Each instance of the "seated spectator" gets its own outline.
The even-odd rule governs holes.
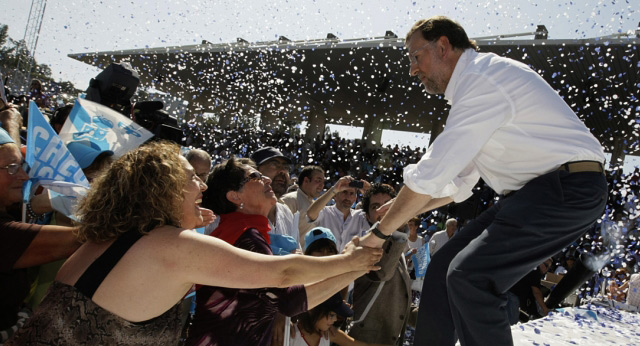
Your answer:
[[[87,196],[79,205],[79,217],[82,221],[77,234],[84,243],[62,267],[44,300],[27,322],[4,346],[33,344],[88,345],[142,344],[147,345],[174,345],[178,343],[181,329],[181,300],[194,284],[252,288],[263,287],[282,287],[316,281],[354,270],[369,270],[379,257],[379,251],[350,247],[345,254],[325,258],[287,257],[266,256],[237,249],[213,237],[202,235],[191,229],[203,223],[199,204],[206,185],[196,176],[192,167],[180,154],[179,145],[162,142],[153,142],[126,154],[114,162],[106,173],[98,176]]]
[[[509,290],[508,294],[509,298],[507,308],[507,312],[509,317],[509,321],[512,325],[517,323],[518,321],[525,322],[548,315],[550,311],[547,307],[544,301],[544,296],[542,290],[541,280],[550,268],[553,262],[551,258],[546,260],[535,269],[520,280]]]
[[[186,342],[187,345],[267,345],[271,343],[274,318],[277,311],[287,316],[296,315],[323,302],[351,281],[365,273],[361,271],[356,271],[337,276],[312,284],[293,286],[286,288],[242,289],[223,288],[216,285],[202,286],[196,292],[196,309]],[[268,214],[277,201],[271,186],[271,180],[257,170],[253,161],[232,158],[214,167],[209,180],[211,187],[203,196],[203,205],[220,215],[220,223],[211,235],[239,248],[271,256]],[[304,258],[308,256],[293,256],[297,258]]]
[[[629,273],[628,269],[624,268],[619,268],[615,271],[614,275],[609,282],[608,291],[608,298],[615,301],[620,302],[625,302],[627,299],[627,293],[629,286]]]
[[[29,310],[25,308],[23,302],[29,293],[31,283],[26,269],[35,266],[65,258],[72,254],[80,245],[73,233],[73,229],[68,227],[52,226],[44,226],[17,222],[8,213],[7,208],[22,201],[22,188],[25,181],[29,178],[25,171],[25,163],[18,147],[13,140],[4,129],[0,129],[0,271],[0,344],[10,336],[23,324],[30,314]]]

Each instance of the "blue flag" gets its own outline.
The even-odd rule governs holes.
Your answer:
[[[61,139],[49,124],[33,101],[30,101],[28,121],[27,138],[26,161],[29,165],[29,175],[30,179],[25,183],[23,191],[23,196],[25,203],[28,201],[33,189],[41,182],[48,181],[61,181],[87,187],[89,186],[88,182],[82,170]]]
[[[412,256],[412,260],[414,264],[416,278],[421,278],[425,276],[426,271],[427,267],[430,262],[430,258],[429,243],[426,241],[425,245],[417,249],[417,253]]]
[[[60,136],[65,143],[76,141],[89,141],[103,150],[110,150],[114,152],[114,157],[117,158],[129,151],[136,148],[153,136],[153,134],[132,120],[112,109],[98,103],[82,99],[77,99],[64,125],[60,132]]]

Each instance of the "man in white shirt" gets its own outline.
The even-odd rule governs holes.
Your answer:
[[[356,180],[349,176],[344,176],[333,186],[311,204],[307,211],[307,222],[312,223],[313,227],[318,226],[330,229],[336,238],[338,251],[341,252],[346,244],[350,241],[352,237],[361,233],[363,229],[368,229],[368,224],[365,217],[355,217],[359,214],[365,214],[362,210],[351,209],[357,198],[357,188],[348,185]],[[333,197],[336,205],[326,206]],[[362,181],[365,190],[368,188],[369,184]]]
[[[299,238],[304,248],[304,238],[306,234],[314,225],[306,221],[306,213],[313,200],[321,195],[324,188],[325,178],[324,171],[320,166],[311,165],[304,167],[298,177],[299,189],[296,191],[285,194],[282,198],[283,203],[288,206],[293,214],[298,213],[298,224]]]
[[[453,237],[457,229],[457,220],[453,218],[446,220],[445,226],[445,230],[437,232],[432,236],[429,242],[429,247],[431,257],[447,242]]]
[[[468,38],[463,28],[449,18],[439,16],[417,22],[407,34],[406,45],[410,61],[410,74],[419,78],[429,94],[443,94],[451,105],[445,128],[417,164],[408,165],[403,172],[405,185],[393,202],[383,207],[389,209],[384,218],[360,241],[363,245],[380,246],[386,237],[413,216],[450,203],[465,200],[480,177],[499,194],[506,196],[464,227],[437,252],[428,266],[422,293],[429,305],[420,309],[415,338],[415,345],[454,345],[456,334],[462,345],[513,345],[506,307],[508,289],[541,262],[559,252],[585,232],[602,215],[607,197],[607,186],[603,171],[604,156],[601,145],[559,95],[534,71],[524,64],[489,53],[478,53],[476,44]]]

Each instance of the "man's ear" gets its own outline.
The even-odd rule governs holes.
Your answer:
[[[447,55],[447,54],[452,48],[447,36],[440,36],[436,42],[436,52],[441,58]]]

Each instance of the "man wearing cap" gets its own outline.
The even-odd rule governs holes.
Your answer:
[[[461,345],[513,345],[511,331],[505,308],[508,289],[533,268],[579,238],[603,213],[607,198],[607,184],[603,172],[604,154],[600,143],[556,91],[537,73],[525,64],[490,53],[478,53],[476,45],[459,24],[443,15],[417,21],[407,34],[405,43],[410,61],[410,74],[418,78],[429,94],[443,94],[451,106],[444,128],[418,163],[409,165],[404,170],[404,186],[384,217],[360,243],[370,246],[380,246],[389,235],[413,216],[438,208],[453,201],[462,202],[472,195],[472,189],[481,178],[503,198],[465,226],[435,254],[427,269],[422,295],[429,308],[420,309],[415,339],[416,345],[454,345],[458,335]]]
[[[278,202],[270,211],[268,217],[272,229],[270,234],[284,235],[292,237],[296,242],[298,250],[300,248],[299,234],[294,222],[294,216],[287,206],[282,202],[281,197],[285,192],[290,182],[289,175],[291,160],[285,156],[277,149],[273,147],[264,147],[257,150],[251,155],[251,159],[255,162],[259,171],[273,181],[271,185]]]

